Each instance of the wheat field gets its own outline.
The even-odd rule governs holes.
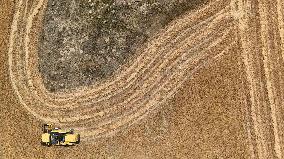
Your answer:
[[[284,150],[283,118],[284,84],[284,27],[283,10],[284,4],[283,0],[212,0],[208,3],[186,13],[173,20],[155,36],[151,38],[141,47],[136,50],[136,57],[116,71],[113,76],[99,83],[63,92],[49,92],[44,86],[42,77],[38,69],[38,47],[40,30],[45,10],[47,6],[47,0],[21,0],[11,1],[1,0],[0,46],[1,50],[0,60],[1,71],[0,79],[1,83],[0,88],[1,126],[2,134],[0,138],[2,158],[53,158],[60,157],[63,153],[66,158],[247,158],[282,158]],[[82,135],[82,144],[72,147],[56,147],[46,148],[40,146],[41,123],[52,123],[64,128],[73,128]]]

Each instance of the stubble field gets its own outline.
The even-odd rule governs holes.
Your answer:
[[[197,6],[177,16],[163,27],[158,29],[154,35],[136,47],[132,57],[109,76],[103,80],[87,85],[82,85],[75,88],[58,91],[52,91],[48,90],[40,68],[39,47],[43,24],[43,18],[49,1],[43,0],[29,0],[7,1],[1,0],[0,34],[1,60],[0,89],[1,123],[0,152],[3,158],[54,158],[58,157],[69,158],[135,158],[183,158],[282,158],[283,148],[283,115],[281,115],[284,96],[283,41],[284,36],[283,9],[282,1],[249,0],[245,1],[231,0],[213,0]],[[42,123],[53,123],[64,128],[74,128],[82,135],[82,143],[74,147],[42,147],[40,143],[41,127]]]

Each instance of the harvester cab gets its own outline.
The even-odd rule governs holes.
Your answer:
[[[53,125],[51,124],[45,124],[41,127],[43,127],[43,133],[50,133],[52,131],[53,127]]]

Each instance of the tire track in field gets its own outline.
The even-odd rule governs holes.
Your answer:
[[[242,56],[246,71],[249,88],[251,113],[250,114],[253,122],[247,123],[252,125],[255,135],[254,139],[256,144],[255,150],[259,158],[283,158],[284,141],[283,130],[284,126],[283,121],[283,116],[281,115],[284,97],[283,94],[284,83],[283,72],[284,65],[283,52],[283,5],[283,1],[281,0],[274,1],[266,0],[248,0],[246,1],[236,0],[231,4],[235,5],[236,11],[235,16],[239,23],[240,34],[243,50]]]

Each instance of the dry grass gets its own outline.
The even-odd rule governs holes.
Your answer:
[[[1,7],[5,5],[0,25],[0,37],[1,54],[0,63],[1,73],[0,77],[1,85],[0,103],[1,109],[1,130],[4,130],[0,138],[3,145],[5,158],[55,158],[64,153],[64,157],[85,158],[158,158],[281,158],[283,151],[283,122],[281,112],[284,98],[283,53],[282,42],[284,37],[281,1],[250,0],[246,3],[236,0],[228,1],[224,0],[214,1],[199,9],[186,14],[175,20],[156,37],[152,39],[139,50],[139,56],[121,69],[113,78],[97,85],[62,93],[50,93],[44,88],[41,77],[37,69],[37,34],[40,28],[42,14],[46,1],[37,0],[31,1],[20,0],[15,3],[0,1]],[[75,147],[64,148],[58,147],[46,148],[40,146],[40,125],[44,122],[51,122],[66,127],[73,127],[81,133],[83,138],[83,143]],[[6,38],[10,36],[10,41]]]

